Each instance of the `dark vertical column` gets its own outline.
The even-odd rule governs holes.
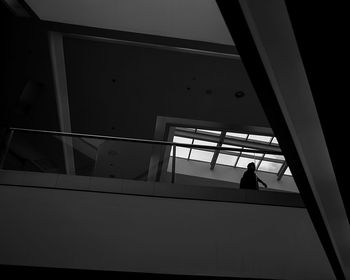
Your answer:
[[[249,24],[241,4],[247,8],[250,4],[258,4],[259,1],[253,2],[241,1],[225,1],[217,0],[218,5],[222,13],[226,23],[232,35],[237,48],[243,62],[268,119],[275,134],[279,140],[280,146],[288,162],[301,195],[307,208],[308,212],[333,269],[334,273],[338,279],[345,279],[344,271],[342,266],[342,262],[336,250],[330,233],[320,209],[320,206],[317,201],[302,162],[299,156],[299,152],[293,139],[291,131],[276,95],[271,81],[264,64],[263,59],[269,59],[266,57],[262,57],[254,40]],[[278,11],[271,9],[268,14],[265,10],[264,14],[266,18],[276,15]],[[275,1],[273,2],[268,2],[267,5],[283,5],[283,1]],[[285,10],[282,14],[278,14],[282,20]],[[251,21],[253,15],[249,14]],[[267,3],[259,3],[264,6]],[[260,25],[255,28],[261,28]]]

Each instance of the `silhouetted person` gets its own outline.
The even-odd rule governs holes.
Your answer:
[[[259,179],[255,173],[255,164],[252,162],[247,165],[247,169],[241,179],[240,184],[240,188],[243,189],[249,189],[258,190],[259,188],[258,182],[259,184],[259,182],[264,185],[265,188],[267,188],[267,186],[260,178]]]

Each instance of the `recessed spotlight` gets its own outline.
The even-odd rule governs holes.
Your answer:
[[[235,97],[237,98],[241,98],[246,94],[242,91],[238,91],[236,92],[235,93]]]

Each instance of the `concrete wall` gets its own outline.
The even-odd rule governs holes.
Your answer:
[[[1,184],[0,189],[0,263],[7,264],[109,270],[201,275],[212,275],[277,279],[334,279],[331,268],[305,209],[299,208],[233,203],[149,197],[93,192],[99,189],[97,185],[90,182],[84,191],[50,188],[41,188],[50,185],[51,175],[43,175],[41,187],[29,187]],[[83,184],[84,177],[59,175],[56,179],[57,186],[72,188],[74,184]],[[0,184],[6,176],[3,171],[0,175]],[[118,187],[118,180],[108,179]],[[22,179],[16,179],[18,184],[26,179],[22,175]],[[33,179],[29,176],[27,181],[33,183]],[[146,186],[147,182],[137,182]]]

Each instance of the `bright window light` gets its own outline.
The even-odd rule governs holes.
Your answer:
[[[198,145],[213,146],[217,146],[217,143],[213,142],[205,141],[201,140],[197,140],[195,139],[193,143],[194,144]]]
[[[190,150],[190,148],[182,147],[176,147],[176,157],[183,158],[188,158]],[[173,141],[173,142],[178,143],[188,144],[192,144],[192,139],[190,138],[181,137],[177,136],[174,136]],[[171,149],[170,156],[173,156],[173,146]]]
[[[187,159],[189,155],[190,149],[191,148],[177,147],[176,148],[176,157],[181,158],[185,158]],[[173,146],[171,149],[170,156],[173,156]]]
[[[190,157],[190,159],[207,162],[211,162],[212,158],[214,154],[214,150],[210,151],[205,151],[197,149],[192,149]],[[195,139],[193,143],[193,144],[200,145],[213,146],[217,146],[217,143],[207,141],[197,140]]]
[[[263,160],[260,165],[258,169],[259,171],[263,171],[268,172],[275,173],[277,174],[280,169],[282,165],[282,163],[278,163],[266,161]]]
[[[192,138],[188,138],[176,136],[174,136],[173,141],[173,142],[177,143],[190,144],[192,143]]]
[[[235,163],[237,159],[237,156],[229,155],[225,154],[221,154],[221,152],[218,156],[217,161],[216,163],[218,164],[230,166],[234,166]]]
[[[271,146],[276,147],[280,147],[276,137],[263,135],[231,132],[226,132],[224,139],[219,138],[223,131],[218,130],[177,127],[175,131],[175,135],[173,139],[175,143],[191,144],[203,146],[230,148],[239,149],[236,151],[221,150],[219,151],[208,148],[198,148],[176,147],[176,157],[181,158],[209,163],[213,161],[213,156],[218,152],[218,156],[215,162],[218,166],[223,166],[236,167],[246,169],[248,164],[252,162],[255,163],[257,170],[274,174],[278,174],[282,166],[286,162],[284,156],[258,152],[253,148],[254,142],[267,151]],[[287,175],[292,176],[292,175],[288,166],[283,175]],[[189,137],[176,136],[182,132],[184,136],[186,131]],[[230,142],[236,145],[223,144],[232,141]],[[173,148],[171,148],[171,157],[173,154]],[[203,139],[204,140],[195,139],[197,138]]]
[[[258,164],[259,160],[255,160],[250,158],[242,157],[240,157],[238,161],[236,166],[239,167],[243,168],[247,168],[247,166],[249,163],[254,162],[256,166]]]
[[[253,156],[255,158],[260,158],[264,155],[261,153],[257,153],[253,151],[251,152],[246,151],[248,152],[242,152],[242,155],[246,155]],[[253,150],[249,148],[248,148],[244,148],[244,150]]]
[[[214,152],[204,151],[202,150],[192,149],[190,157],[190,159],[195,160],[206,162],[211,162],[212,158],[214,154]]]
[[[280,155],[269,154],[265,154],[265,158],[276,159],[285,161],[283,160],[285,160],[284,156]]]
[[[270,143],[272,137],[268,136],[256,135],[250,134],[248,138],[248,140],[258,141],[266,143]]]
[[[287,175],[292,176],[291,172],[289,167],[288,167],[285,172],[284,175]]]
[[[278,142],[276,137],[274,137],[271,142],[271,143],[279,145],[278,144]]]
[[[242,147],[231,145],[226,144],[222,144],[221,148],[222,147],[233,148],[239,149],[242,149]],[[239,153],[239,151],[230,151],[226,150],[225,153]]]
[[[236,133],[228,132],[227,131],[226,136],[238,138],[246,139],[247,135],[247,134]]]

